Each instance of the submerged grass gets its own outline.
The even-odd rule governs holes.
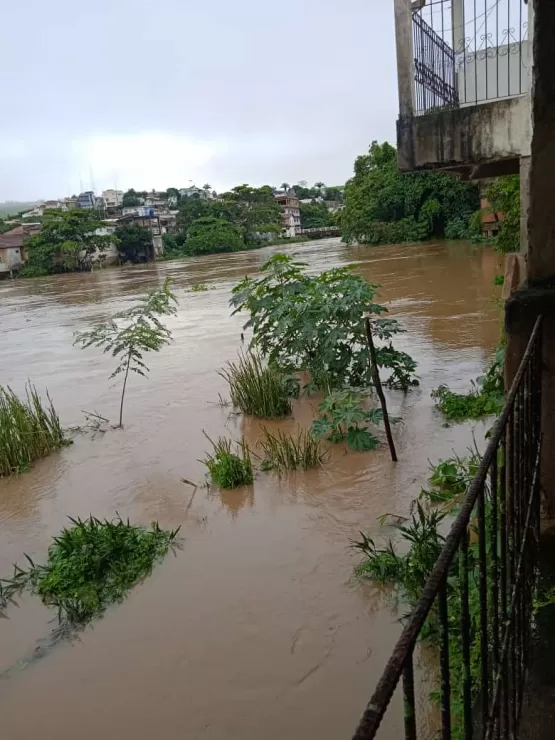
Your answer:
[[[0,387],[0,477],[27,470],[34,460],[44,457],[63,446],[71,444],[71,441],[65,438],[58,416],[48,395],[48,403],[44,403],[32,383],[27,383],[25,400],[19,399],[10,387]]]
[[[264,438],[258,443],[264,453],[263,468],[267,470],[273,469],[279,472],[301,468],[308,469],[320,465],[324,462],[326,455],[322,447],[321,441],[313,436],[309,430],[299,430],[295,436],[278,431],[275,435],[263,428]]]
[[[229,384],[231,398],[233,405],[245,414],[263,418],[272,419],[286,416],[291,413],[290,397],[295,394],[291,381],[280,371],[270,366],[265,366],[260,357],[249,352],[239,354],[238,362],[228,362],[225,368],[219,373]]]
[[[5,607],[18,594],[25,590],[29,590],[40,597],[44,604],[57,608],[60,625],[72,629],[82,627],[96,617],[100,617],[110,604],[121,602],[129,590],[140,581],[150,574],[155,563],[162,558],[176,541],[179,530],[171,531],[162,530],[155,521],[150,528],[132,525],[118,517],[115,521],[102,520],[91,517],[85,520],[69,518],[73,526],[64,528],[54,539],[49,549],[47,562],[43,565],[37,565],[26,555],[30,566],[27,570],[14,565],[14,578],[0,581],[0,606]]]
[[[214,483],[222,488],[232,489],[251,484],[253,480],[253,469],[250,449],[244,440],[236,444],[237,454],[233,451],[233,444],[230,439],[219,437],[215,443],[205,432],[206,437],[213,447],[213,453],[208,455],[201,461],[207,468]]]

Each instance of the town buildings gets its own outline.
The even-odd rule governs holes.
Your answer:
[[[102,197],[106,208],[117,208],[122,206],[123,200],[123,191],[114,189],[107,189],[102,192]]]
[[[293,194],[287,193],[280,193],[275,196],[276,202],[280,205],[282,212],[283,225],[282,234],[285,238],[293,238],[297,236],[301,233],[300,202],[298,198]]]

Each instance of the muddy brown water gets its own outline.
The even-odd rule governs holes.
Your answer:
[[[193,492],[180,478],[203,479],[204,429],[212,436],[224,433],[256,441],[260,423],[232,416],[216,402],[227,390],[217,371],[240,347],[241,316],[231,318],[228,303],[231,286],[246,274],[253,275],[276,248],[98,272],[0,284],[0,382],[21,391],[27,378],[50,392],[65,425],[82,423],[81,410],[94,410],[117,420],[118,390],[109,380],[111,360],[93,349],[86,352],[72,346],[72,334],[130,304],[139,294],[172,276],[180,303],[178,315],[169,321],[175,343],[150,359],[150,379],[131,378],[125,410],[125,427],[94,438],[78,436],[73,446],[35,465],[30,473],[0,482],[0,573],[7,574],[25,551],[38,560],[44,558],[49,541],[70,515],[123,516],[145,524],[156,518],[164,527],[182,526],[183,549],[155,569],[154,574],[71,644],[65,643],[44,655],[35,647],[48,635],[53,615],[29,596],[0,623],[0,733],[5,740],[143,739],[332,740],[350,737],[400,631],[398,618],[373,586],[354,583],[351,572],[358,558],[346,547],[360,528],[382,537],[376,517],[387,511],[404,515],[425,480],[429,461],[466,448],[473,438],[469,424],[445,428],[430,399],[430,390],[442,382],[460,390],[481,373],[499,337],[500,309],[493,299],[498,257],[490,250],[459,242],[371,248],[347,247],[332,239],[278,249],[296,253],[316,271],[350,263],[372,282],[381,284],[380,299],[408,330],[396,343],[417,358],[421,386],[407,395],[389,391],[390,410],[405,420],[394,432],[401,462],[392,465],[386,447],[369,454],[345,454],[337,448],[325,469],[280,478],[260,473],[252,488],[235,492]],[[313,400],[297,402],[294,419],[280,424],[286,430],[311,420]],[[396,706],[383,723],[382,738],[400,737],[401,718]],[[214,289],[196,294],[186,289],[201,281]],[[483,438],[483,426],[475,426],[477,439]]]

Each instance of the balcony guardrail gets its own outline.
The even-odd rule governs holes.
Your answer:
[[[515,738],[520,718],[526,669],[530,652],[533,601],[539,538],[540,507],[541,341],[541,321],[538,317],[526,350],[474,479],[415,608],[407,621],[397,644],[354,735],[352,740],[373,740],[401,678],[404,702],[405,739],[416,740],[419,735],[419,718],[415,708],[414,651],[419,637],[431,618],[439,631],[438,675],[441,712],[441,738],[449,740],[455,731],[458,738]],[[462,697],[453,695],[451,649],[460,648],[462,658]],[[450,613],[448,600],[454,573],[459,574],[460,586],[459,614]],[[475,578],[479,588],[479,604],[469,603],[469,578]],[[471,652],[477,658],[473,645],[478,648],[478,670],[471,671]],[[462,716],[453,717],[452,706],[462,700]],[[479,618],[471,621],[471,609],[478,609]]]

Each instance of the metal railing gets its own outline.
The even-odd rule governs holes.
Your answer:
[[[422,114],[438,108],[458,106],[462,107],[517,96],[530,92],[530,77],[531,49],[528,39],[528,5],[525,0],[422,0],[422,7],[413,12],[413,40],[415,95],[415,112]]]
[[[390,659],[354,735],[352,740],[373,740],[402,675],[406,739],[414,740],[418,737],[419,718],[415,709],[414,650],[423,630],[433,618],[439,634],[438,676],[441,705],[441,737],[449,740],[454,732],[467,740],[476,737],[489,739],[515,738],[520,717],[526,668],[530,651],[533,599],[539,536],[540,505],[541,393],[541,320],[539,316],[506,401],[504,408],[494,428],[474,479],[415,608],[407,621]],[[460,650],[462,669],[462,696],[453,696],[451,651]],[[450,608],[451,580],[455,573],[460,580],[460,600],[456,613]],[[469,582],[476,577],[479,594],[478,603],[471,603]],[[462,711],[455,718],[451,706],[462,699]],[[478,663],[471,666],[471,649],[475,659],[478,650]],[[477,617],[471,620],[471,608]]]

